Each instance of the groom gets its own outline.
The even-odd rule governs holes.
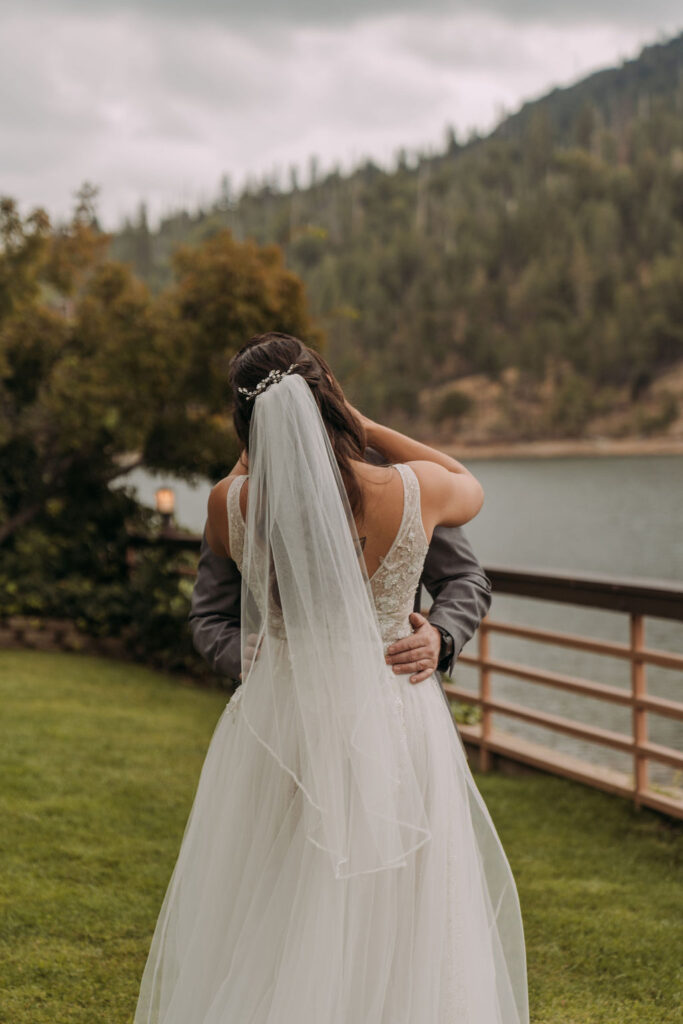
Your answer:
[[[397,674],[411,674],[411,682],[419,682],[429,677],[435,669],[451,674],[453,664],[466,642],[471,638],[491,604],[491,583],[475,556],[461,527],[439,527],[435,528],[425,561],[420,586],[415,594],[414,610],[411,616],[412,634],[395,642],[387,649],[387,661]],[[208,545],[204,529],[195,585],[193,590],[189,618],[194,646],[217,673],[238,680],[241,672],[241,642],[240,619],[241,576],[233,560],[216,555]],[[434,600],[426,619],[419,611],[422,584]],[[365,453],[372,462],[378,461],[370,449]]]

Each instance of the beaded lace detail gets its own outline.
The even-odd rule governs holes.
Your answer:
[[[402,519],[392,545],[370,578],[370,586],[376,609],[384,646],[411,634],[412,628],[409,621],[429,544],[422,524],[419,481],[411,467],[405,464],[395,464],[403,480],[404,496]],[[239,505],[239,498],[246,476],[241,474],[230,483],[227,496],[227,506],[231,554],[239,570],[242,571],[245,525]],[[388,666],[387,672],[396,683],[395,696],[396,707],[405,733],[404,707],[399,686],[406,676],[396,676]],[[239,703],[239,686],[228,704],[236,710]]]
[[[413,631],[409,621],[429,544],[422,524],[419,481],[411,467],[405,464],[397,464],[396,468],[402,476],[404,488],[404,503],[402,520],[393,543],[386,555],[380,558],[380,565],[370,579],[371,588],[385,646]]]
[[[422,524],[419,481],[411,467],[405,464],[395,464],[402,477],[404,489],[404,502],[402,519],[393,543],[370,579],[370,583],[383,641],[386,646],[412,632],[409,617],[413,609],[415,594],[418,588],[429,543]],[[392,682],[395,707],[404,736],[407,740],[407,726],[401,688],[406,685],[407,676],[394,674],[392,667],[387,666],[387,674]]]
[[[235,478],[229,486],[227,497],[227,506],[230,548],[232,557],[241,572],[242,567],[244,544],[244,521],[239,504],[241,489],[248,476],[240,475]]]

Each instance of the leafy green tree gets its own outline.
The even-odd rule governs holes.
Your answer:
[[[74,478],[97,485],[109,484],[135,464],[192,478],[199,474],[214,477],[225,472],[236,453],[229,418],[229,395],[226,376],[229,359],[251,334],[275,328],[291,332],[315,343],[321,338],[308,317],[301,281],[285,268],[279,248],[237,243],[226,230],[197,248],[180,248],[173,261],[177,279],[156,299],[126,265],[107,259],[105,237],[77,211],[69,229],[51,233],[45,213],[38,211],[22,222],[12,201],[2,200],[0,275],[0,495],[0,540],[5,540],[45,511],[48,500],[72,501]]]
[[[0,616],[19,614],[68,617],[90,634],[123,638],[129,650],[167,667],[201,672],[186,626],[191,583],[175,572],[176,557],[163,550],[143,550],[132,572],[126,562],[131,532],[148,533],[159,525],[155,512],[142,508],[120,479],[134,465],[189,478],[224,476],[237,454],[230,418],[227,370],[230,357],[252,334],[280,328],[317,345],[322,337],[309,316],[300,279],[286,269],[280,249],[239,242],[225,229],[198,245],[180,247],[174,256],[174,280],[155,297],[128,265],[109,259],[109,237],[99,230],[94,209],[95,192],[90,186],[82,188],[71,223],[53,230],[44,211],[38,210],[22,220],[11,198],[0,200]]]

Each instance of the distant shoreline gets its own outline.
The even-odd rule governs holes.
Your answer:
[[[552,440],[541,440],[522,442],[451,443],[420,437],[426,443],[460,460],[476,459],[555,458],[581,456],[683,455],[683,438],[634,438],[612,439],[607,438]],[[126,464],[137,465],[139,454],[132,452],[120,455],[116,460],[124,472]]]
[[[534,458],[548,458],[582,456],[683,455],[683,437],[676,438],[656,437],[652,438],[613,438],[557,439],[520,442],[485,442],[478,444],[464,442],[460,444],[438,442],[434,445],[457,459]]]

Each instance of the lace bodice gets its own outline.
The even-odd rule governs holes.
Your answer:
[[[390,549],[380,560],[380,565],[370,578],[370,585],[385,645],[410,634],[412,630],[409,621],[429,544],[422,524],[419,482],[412,468],[405,464],[395,464],[403,480],[404,496],[402,520]],[[244,523],[239,504],[239,495],[246,476],[242,474],[233,480],[228,489],[227,506],[231,554],[241,572],[244,544]]]
[[[403,515],[397,534],[387,554],[380,559],[380,566],[369,579],[384,643],[388,644],[411,633],[412,629],[409,621],[429,544],[422,524],[419,482],[412,468],[405,464],[396,464],[396,468],[402,476],[404,489]]]

